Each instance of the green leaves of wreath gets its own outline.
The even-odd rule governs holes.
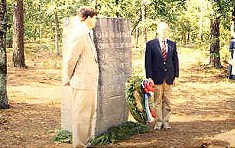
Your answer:
[[[135,120],[140,123],[145,124],[147,120],[147,119],[144,108],[144,98],[143,100],[144,93],[142,87],[141,89],[141,84],[143,80],[143,78],[139,76],[132,76],[132,77],[128,79],[126,87],[127,98],[127,102],[130,112]]]

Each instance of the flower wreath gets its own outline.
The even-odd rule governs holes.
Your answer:
[[[143,78],[139,76],[133,76],[129,79],[128,79],[126,87],[127,97],[127,102],[130,112],[135,120],[140,123],[147,124],[145,123],[153,122],[157,116],[151,104],[152,100],[151,95],[152,97],[153,93],[155,90],[153,81],[148,79],[143,80]]]

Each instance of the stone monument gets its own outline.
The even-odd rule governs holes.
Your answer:
[[[96,26],[94,30],[94,39],[98,54],[99,67],[100,71],[99,76],[99,88],[97,112],[97,121],[95,130],[96,136],[104,132],[109,128],[117,125],[122,123],[128,119],[128,109],[125,96],[125,85],[132,72],[131,40],[130,25],[128,19],[116,18],[98,18],[97,21]]]

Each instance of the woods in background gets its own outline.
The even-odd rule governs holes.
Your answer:
[[[234,12],[235,1],[227,0],[167,0],[169,1],[161,0],[90,0],[49,0],[7,0],[7,2],[3,0],[1,3],[3,12],[0,19],[6,23],[2,23],[1,40],[2,44],[1,51],[1,57],[3,57],[1,61],[2,70],[0,74],[3,76],[1,86],[3,94],[0,94],[1,97],[6,98],[5,85],[5,76],[7,71],[6,67],[7,63],[6,58],[6,46],[13,49],[13,53],[12,65],[15,67],[26,68],[27,63],[25,63],[25,53],[32,49],[28,45],[32,43],[38,45],[38,47],[34,47],[33,51],[42,50],[47,50],[54,53],[56,55],[60,55],[62,40],[62,20],[63,18],[75,15],[78,8],[82,5],[88,5],[96,8],[102,16],[113,17],[121,17],[129,19],[132,25],[133,45],[134,48],[138,48],[142,50],[146,40],[156,37],[156,29],[158,21],[162,19],[167,20],[171,24],[172,34],[169,36],[179,44],[186,45],[197,45],[194,47],[200,47],[201,50],[208,50],[209,48],[208,54],[210,58],[209,63],[212,67],[218,68],[222,67],[221,61],[220,50],[223,48],[227,48],[229,40],[231,37],[231,32],[234,32]],[[3,104],[5,99],[0,100],[0,104]]]

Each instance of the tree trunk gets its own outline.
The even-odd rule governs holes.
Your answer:
[[[139,35],[139,29],[137,27],[135,37],[136,37],[136,41],[135,48],[138,48]]]
[[[184,45],[186,45],[186,33],[184,32],[182,32],[181,39],[181,43]]]
[[[0,7],[0,42],[0,109],[8,109],[9,107],[7,95],[7,64],[6,47],[6,12],[6,0],[1,0]]]
[[[232,22],[231,31],[231,35],[234,36],[235,32],[235,6],[234,6],[232,14]]]
[[[93,2],[95,6],[95,10],[99,10],[98,2],[97,1],[99,0],[95,0],[91,1]]]
[[[220,48],[220,44],[219,35],[220,37],[219,27],[220,21],[218,17],[214,17],[213,19],[212,17],[211,24],[211,36],[210,53],[210,65],[216,68],[221,68],[222,66],[220,60],[220,52],[219,54]]]
[[[117,8],[118,8],[119,2],[119,0],[115,0],[115,4]],[[118,11],[119,9],[117,9],[116,12],[116,17],[119,17],[120,15]]]
[[[25,62],[24,49],[24,34],[23,17],[23,0],[17,0],[15,3],[13,19],[13,66],[15,67],[26,68]]]
[[[54,12],[55,20],[55,49],[56,55],[60,55],[59,48],[59,21],[58,16],[56,11]]]
[[[203,35],[202,37],[203,31],[203,25],[204,11],[204,0],[201,0],[200,13],[200,20],[199,31],[198,38],[202,43],[203,39]]]
[[[187,43],[191,42],[190,41],[190,32],[188,30],[187,35]]]
[[[141,3],[142,18],[142,23],[145,23],[146,21],[146,7],[145,2],[146,1],[142,0]],[[143,41],[146,42],[147,42],[147,30],[144,24],[143,26],[142,24],[143,28]]]

